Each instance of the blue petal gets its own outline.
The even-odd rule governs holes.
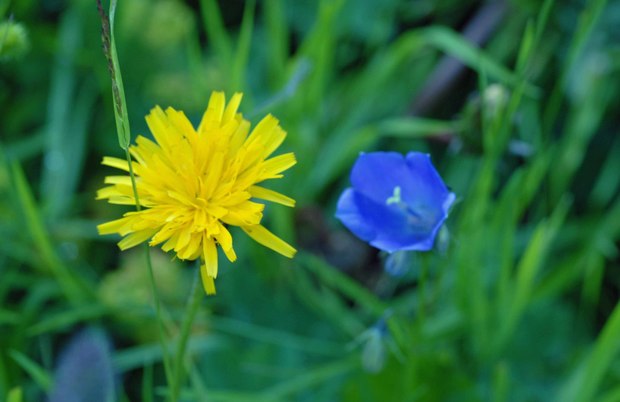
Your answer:
[[[444,208],[444,204],[451,194],[446,187],[442,179],[432,164],[428,154],[416,152],[411,152],[407,154],[406,163],[408,167],[411,186],[408,190],[402,192],[403,201],[419,214],[429,213],[435,215],[438,220],[444,212],[448,211]]]
[[[358,193],[354,193],[354,199],[358,209],[359,214],[364,218],[367,224],[375,229],[376,235],[372,239],[364,238],[373,246],[386,251],[391,252],[399,250],[427,250],[432,248],[433,242],[432,236],[435,222],[424,219],[419,219],[400,209],[398,207],[388,206],[383,203],[378,203],[362,194]]]
[[[447,196],[444,200],[442,207],[445,215],[447,216],[456,198],[455,194],[451,192],[449,192]]]
[[[351,171],[351,181],[352,185],[355,190],[378,203],[385,203],[388,198],[393,196],[395,187],[400,187],[402,191],[408,191],[412,186],[410,170],[402,154],[394,152],[375,152],[371,153],[361,153]]]
[[[337,206],[336,217],[352,232],[358,237],[363,240],[368,241],[372,240],[375,236],[375,230],[369,223],[360,213],[354,197],[355,191],[351,188],[347,188],[340,197]]]
[[[337,216],[352,232],[375,247],[390,252],[401,250],[412,250],[423,251],[431,249],[438,231],[446,218],[455,197],[446,187],[427,154],[411,152],[406,157],[396,152],[376,152],[360,155],[352,170],[351,179],[353,187],[346,190],[339,200]]]

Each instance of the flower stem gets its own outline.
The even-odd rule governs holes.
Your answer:
[[[150,248],[148,243],[144,243],[145,256],[152,296],[154,302],[158,328],[158,337],[162,349],[164,369],[167,380],[170,385],[172,378],[172,374],[170,366],[170,360],[165,340],[165,335],[161,311],[161,307],[155,280],[150,252]],[[137,211],[141,211],[141,207],[134,174],[131,157],[128,149],[125,149],[125,155],[128,163],[133,192]]]
[[[141,208],[129,147],[131,137],[130,128],[124,89],[114,36],[114,22],[117,0],[110,0],[109,17],[104,11],[100,0],[96,1],[102,24],[102,39],[104,54],[108,62],[108,66],[112,83],[112,90],[114,102],[114,112],[118,138],[120,147],[124,150],[128,165],[137,212],[141,211]],[[168,350],[166,344],[161,308],[154,276],[149,246],[146,242],[144,246],[147,266],[152,295],[154,301],[158,327],[158,336],[162,350],[164,369],[168,383],[170,383],[171,375]]]
[[[419,309],[418,311],[420,319],[422,323],[426,320],[426,306],[429,300],[428,299],[428,260],[425,255],[421,257],[419,268],[420,268],[419,279]]]
[[[179,396],[184,374],[183,362],[191,328],[204,296],[204,292],[200,282],[200,270],[197,268],[191,295],[187,303],[182,324],[180,336],[174,358],[174,373],[173,380],[171,384],[170,401],[176,402]]]

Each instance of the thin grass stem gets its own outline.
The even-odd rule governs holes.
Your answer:
[[[171,386],[171,390],[169,395],[171,401],[177,401],[179,397],[184,376],[183,361],[192,325],[202,301],[204,293],[200,281],[200,270],[197,268],[195,279],[193,284],[192,291],[187,303],[181,329],[180,337],[175,353],[173,365],[173,374]]]
[[[168,383],[170,383],[172,376],[170,364],[170,359],[167,347],[165,341],[165,334],[160,302],[153,270],[149,244],[148,243],[144,243],[145,256],[152,296],[154,301],[158,327],[158,337],[162,348],[164,369]],[[125,149],[125,155],[128,163],[133,192],[136,203],[136,209],[139,213],[141,209],[138,192],[129,149]]]

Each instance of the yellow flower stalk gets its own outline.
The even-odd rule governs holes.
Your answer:
[[[292,152],[270,157],[287,136],[275,117],[267,114],[250,133],[250,123],[237,111],[243,94],[235,93],[227,105],[223,92],[213,92],[199,126],[195,129],[184,114],[171,108],[164,110],[156,106],[145,119],[156,142],[139,135],[130,150],[141,211],[127,212],[122,218],[99,225],[98,230],[101,235],[117,233],[124,237],[118,244],[122,251],[147,241],[150,246],[160,245],[165,252],[173,250],[178,258],[185,260],[201,259],[201,277],[206,294],[215,294],[214,280],[218,272],[217,245],[232,263],[237,259],[228,226],[238,226],[255,241],[291,259],[296,252],[294,248],[261,225],[264,204],[254,200],[259,199],[292,207],[296,204],[293,199],[257,184],[266,180],[284,177],[282,173],[297,162]],[[105,177],[106,186],[97,192],[97,199],[106,199],[113,204],[136,205],[130,175]],[[102,164],[128,172],[129,166],[127,160],[111,157],[104,157]]]

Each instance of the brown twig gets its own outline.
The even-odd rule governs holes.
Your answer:
[[[462,62],[451,56],[444,56],[437,65],[427,82],[413,102],[410,110],[410,114],[415,115],[420,115],[425,113],[441,100],[446,92],[452,88],[458,79],[465,71],[465,66]],[[506,2],[501,0],[491,2],[481,7],[475,15],[468,23],[462,32],[463,36],[474,44],[479,45],[483,45],[489,38],[504,17],[507,10],[507,6]]]

